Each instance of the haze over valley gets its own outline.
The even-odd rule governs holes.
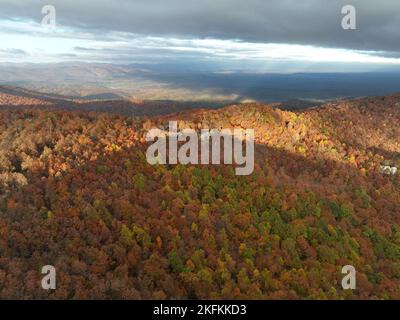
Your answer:
[[[208,103],[212,106],[221,106],[225,104],[237,102],[282,102],[293,104],[293,100],[299,100],[317,104],[326,101],[368,96],[388,95],[399,91],[400,72],[317,73],[273,73],[218,70],[218,71],[209,70],[183,69],[178,64],[174,65],[123,65],[84,63],[29,64],[0,64],[0,85],[18,86],[47,94],[55,94],[70,97],[68,98],[111,100],[166,100],[184,102],[190,101]]]

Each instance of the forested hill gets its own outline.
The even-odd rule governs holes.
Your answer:
[[[30,90],[20,87],[0,85],[0,110],[17,110],[31,108],[31,109],[50,110],[80,111],[95,112],[103,112],[120,115],[129,116],[151,117],[174,113],[179,111],[203,108],[209,109],[218,108],[225,105],[225,102],[217,101],[188,101],[166,100],[146,100],[134,98],[119,98],[109,99],[110,94],[98,95],[97,100],[91,96],[80,97],[51,94]]]
[[[295,298],[308,299],[400,298],[400,175],[383,173],[382,166],[400,167],[400,95],[379,98],[368,98],[328,104],[302,112],[283,111],[268,105],[252,104],[235,105],[216,110],[192,110],[170,115],[151,118],[132,117],[85,111],[62,111],[29,97],[20,97],[17,103],[9,96],[8,107],[0,111],[0,299],[40,298],[69,299],[73,298],[154,299],[206,298],[247,299]],[[179,120],[180,128],[255,128],[255,170],[251,176],[236,176],[232,166],[149,165],[145,159],[146,144],[143,137],[147,129],[167,124],[169,120]],[[57,272],[57,290],[47,292],[40,287],[43,265],[55,265]],[[357,290],[343,290],[341,286],[341,267],[351,264],[357,269]]]

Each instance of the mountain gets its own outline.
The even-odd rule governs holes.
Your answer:
[[[322,102],[366,96],[389,95],[399,91],[400,75],[399,71],[387,72],[319,73],[267,73],[260,70],[256,71],[227,70],[217,66],[207,68],[191,66],[184,67],[180,64],[137,64],[125,65],[98,63],[68,62],[70,63],[42,63],[0,64],[0,85],[23,87],[30,90],[72,97],[76,99],[109,99],[162,100],[186,102],[191,101],[206,103],[212,102],[216,104],[237,103],[248,100],[264,103],[295,101]]]
[[[153,114],[151,118],[87,111],[87,105],[114,108],[111,101],[78,102],[56,96],[40,97],[30,92],[17,94],[15,88],[3,89],[0,98],[0,208],[0,298],[103,299],[178,299],[189,298],[212,299],[400,299],[400,175],[383,173],[382,166],[400,167],[400,94],[325,103],[319,107],[294,112],[280,109],[275,105],[251,103],[230,105],[222,108],[185,110],[174,113]],[[144,137],[149,128],[165,126],[171,120],[177,120],[180,128],[253,128],[255,133],[255,169],[250,176],[236,176],[231,165],[150,165],[146,160],[147,144]],[[47,291],[40,288],[43,265],[54,265],[57,271],[57,290]],[[342,290],[342,270],[344,265],[353,265],[357,271],[357,290]]]
[[[222,102],[191,101],[153,100],[130,99],[111,94],[102,94],[78,97],[38,91],[20,87],[4,85],[0,87],[0,109],[7,110],[25,109],[29,107],[33,109],[40,109],[74,111],[82,111],[105,112],[115,114],[134,116],[156,116],[190,109],[209,108],[217,108],[223,106]]]

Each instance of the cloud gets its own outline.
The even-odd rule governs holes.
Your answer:
[[[124,63],[145,62],[191,61],[195,63],[214,63],[244,65],[249,61],[254,64],[289,64],[298,63],[308,67],[312,64],[339,64],[400,65],[400,43],[398,33],[400,29],[400,3],[396,0],[383,0],[379,3],[374,0],[307,0],[303,1],[287,0],[217,0],[151,0],[126,0],[108,1],[104,0],[70,1],[53,0],[52,5],[56,7],[57,25],[56,30],[49,30],[39,25],[42,18],[41,8],[49,1],[33,0],[16,1],[12,0],[0,0],[0,33],[3,49],[0,61],[20,61],[23,55],[32,62],[83,61]],[[341,7],[346,4],[355,5],[357,12],[357,30],[342,30],[341,25]],[[21,50],[20,54],[13,54],[11,50]]]
[[[286,43],[334,47],[362,50],[400,51],[399,33],[400,27],[399,0],[307,0],[303,1],[293,0],[204,0],[200,1],[196,0],[118,0],[114,1],[102,0],[68,0],[53,0],[52,4],[56,7],[58,22],[62,25],[81,29],[100,34],[105,31],[118,31],[149,36],[162,36],[180,38],[197,38],[238,39],[248,42],[275,43]],[[8,0],[0,0],[0,5],[3,17],[17,19],[32,19],[38,22],[42,19],[41,8],[49,1],[27,0],[22,1]],[[357,31],[346,31],[341,28],[341,8],[349,3],[357,8]]]
[[[8,54],[19,55],[27,55],[27,52],[25,50],[12,48],[7,48],[9,49],[0,49],[0,52]]]
[[[260,64],[256,69],[263,63],[297,63],[305,65],[312,63],[352,63],[400,65],[400,56],[394,52],[354,50],[306,45],[274,43],[247,42],[242,40],[199,38],[195,39],[148,36],[118,31],[108,31],[96,38],[96,33],[70,27],[66,27],[49,30],[36,23],[27,21],[14,21],[0,20],[0,35],[4,41],[2,50],[4,54],[0,56],[1,61],[17,61],[21,59],[20,55],[24,53],[27,59],[32,62],[84,61],[97,62],[128,63],[139,62],[146,63],[187,62],[208,64],[217,63],[223,64],[230,63],[232,68],[245,65],[245,60]]]

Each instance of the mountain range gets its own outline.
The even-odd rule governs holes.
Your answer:
[[[231,70],[215,67],[211,69],[204,69],[171,64],[134,64],[126,65],[91,63],[70,62],[68,63],[40,64],[27,63],[15,64],[0,64],[0,85],[23,87],[30,90],[68,96],[85,100],[95,99],[164,100],[185,102],[199,102],[221,105],[246,101],[265,103],[280,102],[299,100],[315,103],[366,96],[387,95],[398,92],[398,83],[400,83],[400,73],[396,72],[310,73],[300,73],[284,74],[237,70]]]

